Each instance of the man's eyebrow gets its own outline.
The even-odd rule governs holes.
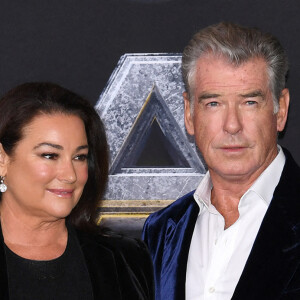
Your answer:
[[[220,97],[220,94],[206,93],[202,93],[204,94],[199,95],[198,100],[200,102],[203,100],[214,98],[216,98]]]
[[[52,147],[59,150],[63,150],[64,149],[61,145],[45,142],[41,142],[43,143],[40,143],[33,148],[36,149],[43,146],[47,146]],[[82,145],[76,148],[77,151],[84,149],[88,149],[88,145]]]
[[[260,97],[265,98],[265,97],[264,93],[260,90],[255,90],[257,91],[253,91],[245,94],[241,94],[241,95],[243,98],[247,98]]]

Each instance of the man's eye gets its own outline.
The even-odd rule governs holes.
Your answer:
[[[54,160],[58,158],[58,154],[54,153],[44,153],[42,154],[41,155],[41,156],[47,159],[49,159]]]
[[[256,103],[258,102],[251,100],[247,101],[246,100],[246,104],[250,106],[258,104]]]
[[[218,102],[214,101],[207,103],[207,106],[214,107],[218,106]]]
[[[86,154],[79,154],[81,155],[77,155],[75,158],[75,160],[82,161],[86,161],[88,157],[88,155]]]

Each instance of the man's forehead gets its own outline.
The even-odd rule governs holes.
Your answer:
[[[251,58],[237,66],[237,65],[232,63],[225,57],[217,55],[209,54],[198,59],[196,68],[196,72],[195,77],[197,86],[202,85],[212,85],[216,84],[220,86],[236,85],[251,84],[265,84],[268,80],[267,64],[263,58],[257,57]]]

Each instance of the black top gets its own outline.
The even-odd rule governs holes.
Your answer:
[[[64,299],[83,299],[88,300],[93,299],[92,287],[85,261],[76,237],[69,233],[67,245],[64,253],[59,257],[55,259],[47,261],[39,261],[26,259],[17,255],[6,246],[5,247],[8,275],[9,294],[11,300],[19,299],[30,300],[41,299],[45,300]]]
[[[153,269],[151,259],[148,251],[144,243],[137,239],[105,233],[100,234],[84,232],[76,229],[69,224],[68,229],[69,233],[74,237],[80,248],[90,278],[94,300],[154,300]],[[4,241],[0,222],[0,300],[10,300],[9,293],[7,264]],[[77,288],[72,278],[73,288]],[[65,297],[69,300],[71,298]]]

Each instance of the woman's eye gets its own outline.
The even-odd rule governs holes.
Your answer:
[[[53,160],[58,158],[58,154],[54,153],[44,153],[42,154],[41,155],[41,156],[47,159],[49,159]]]
[[[77,155],[75,158],[75,160],[82,161],[83,161],[87,160],[88,156],[87,154],[79,154],[81,155]]]

